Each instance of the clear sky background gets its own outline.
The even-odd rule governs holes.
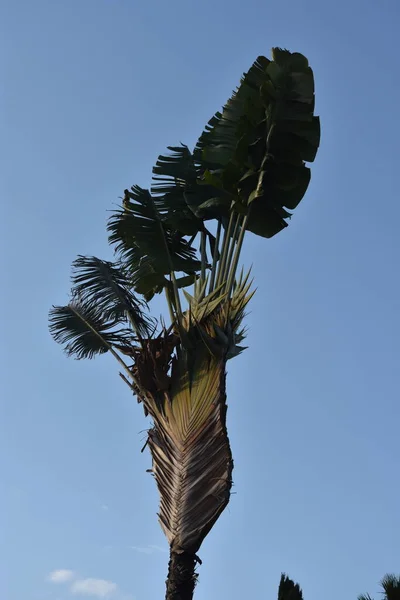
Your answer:
[[[107,355],[92,362],[67,360],[47,331],[48,306],[67,302],[71,262],[78,253],[110,257],[105,230],[107,211],[115,207],[124,188],[134,184],[149,185],[153,163],[166,146],[184,142],[192,146],[207,120],[219,109],[255,58],[276,44],[307,55],[316,77],[317,110],[322,122],[322,142],[309,191],[286,230],[270,241],[249,236],[242,262],[253,265],[257,289],[248,318],[250,350],[228,365],[229,429],[235,462],[232,502],[204,544],[196,600],[275,599],[281,570],[302,584],[306,600],[355,600],[359,592],[377,593],[379,579],[388,571],[400,572],[400,454],[399,185],[399,50],[400,4],[395,0],[300,1],[178,0],[3,0],[0,11],[1,101],[1,332],[0,513],[1,517],[0,592],[1,600],[66,600],[102,597],[106,591],[112,600],[154,600],[163,598],[168,550],[156,518],[158,500],[147,452],[140,454],[149,422],[118,376],[118,367]]]

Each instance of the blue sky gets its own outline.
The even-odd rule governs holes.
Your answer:
[[[108,597],[113,600],[152,600],[163,597],[167,562],[166,545],[157,521],[157,492],[149,474],[150,456],[140,453],[148,423],[122,381],[111,358],[103,357],[91,362],[68,361],[46,331],[48,306],[67,301],[71,260],[79,253],[110,257],[105,230],[107,215],[126,186],[149,185],[152,165],[166,146],[184,142],[192,146],[208,118],[223,104],[252,60],[276,45],[305,53],[314,67],[323,138],[309,191],[287,229],[271,241],[248,237],[242,262],[253,265],[257,289],[248,318],[250,349],[229,365],[229,430],[235,461],[235,493],[228,508],[204,544],[196,600],[215,598],[275,598],[280,572],[285,571],[302,584],[306,600],[354,599],[364,590],[374,594],[384,573],[400,569],[399,400],[400,396],[399,353],[400,325],[398,164],[400,68],[397,38],[400,8],[396,0],[331,2],[282,0],[278,2],[206,0],[202,2],[123,0],[12,0],[2,2],[0,51],[2,68],[0,176],[4,215],[1,223],[2,305],[0,460],[0,514],[4,523],[0,554],[0,596],[6,600],[66,600]]]

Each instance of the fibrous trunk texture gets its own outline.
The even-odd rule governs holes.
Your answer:
[[[192,600],[197,577],[195,573],[196,558],[194,555],[187,553],[176,553],[171,551],[169,564],[168,577],[166,583],[166,600]]]
[[[196,554],[206,536],[228,503],[232,481],[233,462],[226,427],[226,402],[225,379],[226,357],[212,355],[207,348],[200,343],[191,357],[179,355],[173,359],[171,371],[160,390],[160,369],[161,363],[165,374],[168,353],[172,354],[174,348],[159,339],[157,351],[149,345],[145,352],[144,360],[136,362],[136,377],[142,389],[141,399],[155,422],[149,433],[148,441],[153,461],[152,469],[160,494],[160,504],[159,519],[169,543],[171,553],[167,586],[167,599],[192,599],[196,578],[195,572]]]
[[[200,350],[196,356],[194,365],[189,370],[183,361],[177,360],[172,370],[170,391],[165,394],[161,409],[154,414],[154,404],[148,408],[154,415],[154,426],[149,432],[149,444],[153,459],[153,471],[160,493],[160,522],[168,540],[172,552],[195,554],[208,533],[229,501],[233,463],[226,427],[225,360]]]

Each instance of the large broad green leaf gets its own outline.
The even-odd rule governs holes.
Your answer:
[[[163,221],[183,234],[192,236],[201,231],[203,226],[202,222],[189,207],[185,199],[186,194],[197,188],[197,173],[192,154],[186,145],[175,147],[168,147],[170,154],[159,156],[153,171],[153,184],[151,189],[157,209],[162,217]]]
[[[49,312],[49,326],[50,332],[55,341],[63,345],[68,356],[72,356],[78,359],[90,358],[109,351],[114,344],[127,344],[132,342],[132,334],[126,329],[116,330],[119,321],[110,319],[94,302],[83,301],[78,297],[74,297],[67,306],[54,306]]]
[[[285,219],[291,216],[286,209],[293,210],[303,198],[310,180],[310,171],[304,163],[314,161],[319,144],[320,136],[320,120],[314,116],[314,80],[312,71],[303,55],[274,47],[272,61],[260,56],[243,77],[239,86],[222,110],[212,118],[200,138],[194,152],[195,161],[203,171],[203,178],[221,192],[221,187],[234,196],[236,191],[244,207],[251,203],[247,229],[264,237],[271,237],[287,226]],[[217,198],[213,205],[214,212],[225,210],[225,203]]]
[[[181,231],[170,228],[164,221],[149,191],[134,185],[130,191],[126,190],[123,209],[115,212],[108,225],[110,243],[114,244],[125,266],[129,270],[135,290],[148,297],[165,285],[165,276],[173,271],[191,274],[200,270],[201,264],[197,259],[195,250],[182,235]]]
[[[245,195],[250,203],[259,198],[262,199],[265,206],[276,207],[285,207],[293,210],[298,204],[304,195],[310,182],[311,172],[309,168],[304,165],[298,166],[281,163],[272,165],[268,162],[263,170],[258,172],[248,171],[239,183],[239,189],[242,196]]]
[[[288,225],[284,218],[279,215],[277,210],[273,208],[269,208],[262,204],[262,200],[256,199],[252,205],[246,229],[253,233],[262,237],[268,238],[272,237],[284,229]]]
[[[260,94],[259,88],[263,80],[263,75],[270,62],[266,57],[259,57],[248,72],[243,77],[239,87],[233,94],[224,107],[222,112],[217,112],[207,125],[205,130],[198,140],[194,153],[195,159],[204,167],[212,171],[217,168],[227,166],[231,160],[235,159],[240,140],[244,137],[252,136],[255,128],[263,116],[263,106],[259,99]]]
[[[215,218],[216,214],[215,210],[209,210],[210,202],[220,198],[222,203],[230,203],[229,195],[222,184],[217,186],[218,177],[209,173],[203,173],[195,163],[194,156],[186,146],[169,147],[170,154],[160,156],[153,170],[153,179],[152,192],[156,206],[165,224],[173,229],[177,229],[184,235],[192,236],[204,231],[209,236],[209,232],[205,229],[204,221]]]

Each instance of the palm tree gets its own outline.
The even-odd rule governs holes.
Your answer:
[[[286,227],[290,214],[304,196],[310,180],[310,169],[304,164],[314,160],[320,139],[319,119],[314,116],[314,78],[306,58],[300,54],[274,48],[272,60],[260,56],[245,75],[224,108],[210,120],[192,152],[187,146],[170,147],[168,155],[160,156],[153,170],[153,184],[150,190],[135,186],[125,190],[121,207],[113,213],[108,224],[109,240],[115,250],[115,263],[107,262],[94,257],[79,256],[73,266],[71,302],[66,306],[54,306],[50,312],[50,329],[54,339],[64,345],[68,355],[83,359],[110,352],[119,363],[122,377],[152,420],[147,442],[152,456],[152,469],[160,494],[159,519],[170,546],[166,599],[188,600],[192,598],[197,575],[195,569],[198,549],[229,501],[233,464],[226,426],[226,363],[244,349],[241,343],[246,334],[242,323],[247,305],[253,293],[249,273],[239,269],[240,255],[246,231],[269,239]],[[164,293],[171,323],[158,322],[148,314],[149,303],[157,293]]]
[[[396,576],[393,574],[386,574],[381,581],[380,584],[383,590],[384,600],[400,600],[400,576]],[[372,600],[371,596],[368,594],[364,595],[360,595],[357,600]]]

